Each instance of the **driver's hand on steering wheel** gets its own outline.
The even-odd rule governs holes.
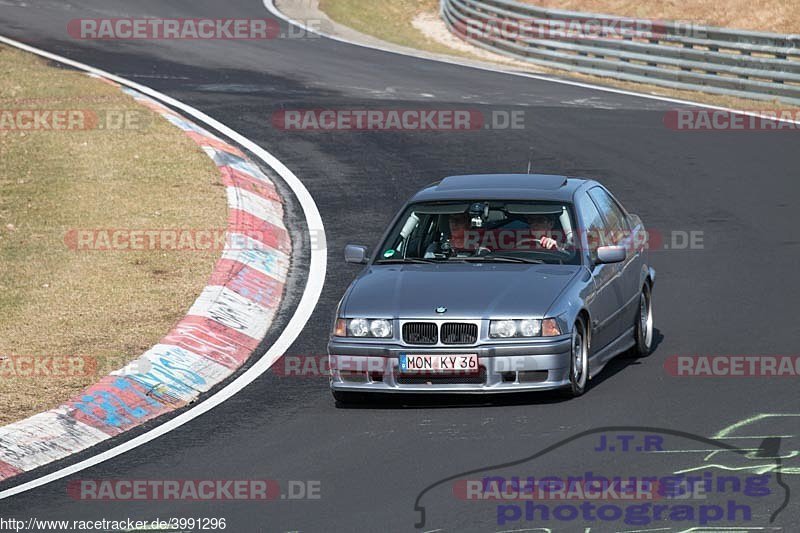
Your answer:
[[[550,237],[542,236],[538,241],[541,246],[546,249],[551,250],[558,248],[558,244],[556,240]]]

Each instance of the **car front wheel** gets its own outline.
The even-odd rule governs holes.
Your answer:
[[[652,297],[652,293],[649,285],[645,284],[640,295],[639,310],[636,327],[636,343],[632,352],[633,357],[645,357],[650,354],[652,350],[654,323],[653,316]]]
[[[588,379],[588,338],[585,324],[580,318],[573,327],[571,349],[571,360],[569,378],[570,383],[567,392],[569,396],[574,397],[581,396],[585,392]]]

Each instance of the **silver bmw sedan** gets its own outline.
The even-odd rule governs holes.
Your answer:
[[[628,212],[602,184],[592,180],[560,176],[527,175],[473,175],[448,177],[417,192],[397,215],[377,247],[370,253],[365,246],[348,245],[345,250],[346,262],[366,265],[346,291],[338,307],[328,345],[333,395],[340,404],[366,401],[372,393],[491,393],[559,389],[574,397],[585,393],[589,381],[614,357],[623,353],[636,357],[648,356],[653,344],[652,290],[656,275],[647,258],[648,236],[639,217]]]

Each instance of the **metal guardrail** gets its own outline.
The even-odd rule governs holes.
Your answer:
[[[451,31],[471,43],[494,52],[539,65],[628,81],[762,100],[773,100],[800,105],[800,36],[729,29],[685,23],[648,20],[542,8],[512,0],[440,0],[442,17]]]

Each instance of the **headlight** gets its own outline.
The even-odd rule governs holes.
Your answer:
[[[562,334],[555,318],[542,319],[495,320],[490,321],[490,338],[521,338],[558,336]]]
[[[348,329],[351,334],[356,337],[366,337],[369,333],[369,324],[367,320],[363,319],[355,319],[350,321],[349,327]]]
[[[540,320],[532,319],[529,319],[520,321],[520,334],[525,337],[533,337],[541,335],[541,327],[542,325]]]
[[[386,338],[391,336],[392,332],[391,322],[387,320],[380,319],[371,321],[370,326],[370,331],[372,336],[380,338]]]
[[[511,320],[501,320],[499,321],[492,321],[490,324],[490,336],[494,337],[505,338],[513,337],[517,332],[517,327],[515,321]]]
[[[392,321],[385,319],[369,319],[357,318],[355,319],[337,319],[334,329],[333,335],[337,337],[359,337],[388,338],[392,337]]]

